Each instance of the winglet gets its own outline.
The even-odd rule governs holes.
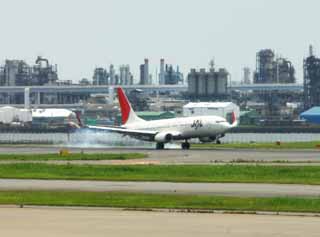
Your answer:
[[[122,118],[122,123],[123,125],[140,121],[144,121],[144,120],[138,117],[133,110],[127,97],[124,92],[122,88],[118,87],[120,88],[117,88],[117,92],[120,106]]]

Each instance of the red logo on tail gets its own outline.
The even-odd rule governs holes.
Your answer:
[[[119,101],[121,110],[122,118],[122,124],[125,124],[128,120],[131,108],[128,100],[122,88],[118,88],[117,90],[118,96]]]
[[[235,112],[232,112],[231,117],[231,124],[234,124],[236,121],[236,116]]]

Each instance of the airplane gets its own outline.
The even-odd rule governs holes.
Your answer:
[[[202,142],[212,142],[216,141],[218,145],[221,143],[219,139],[225,136],[225,133],[238,125],[238,123],[234,111],[231,115],[231,124],[225,118],[217,116],[207,116],[185,117],[157,120],[147,121],[137,116],[122,88],[117,88],[117,92],[122,116],[122,126],[83,126],[79,117],[78,118],[79,125],[76,128],[84,127],[91,130],[117,133],[129,136],[143,141],[156,142],[156,149],[161,150],[165,148],[165,144],[175,141],[182,141],[181,148],[185,150],[190,149],[190,143],[187,141],[194,138],[198,138]]]

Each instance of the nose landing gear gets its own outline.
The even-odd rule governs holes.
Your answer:
[[[217,136],[216,140],[216,144],[220,145],[221,143],[220,137],[221,138],[225,137],[225,134],[221,134],[220,136]]]
[[[187,139],[185,142],[181,144],[181,148],[184,150],[189,150],[190,148],[190,143],[188,143]]]

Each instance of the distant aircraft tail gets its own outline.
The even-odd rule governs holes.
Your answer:
[[[138,117],[132,108],[130,103],[122,88],[118,88],[117,91],[119,102],[121,110],[122,120],[122,125],[127,125],[133,123],[139,122],[143,122],[144,120]]]
[[[77,121],[79,126],[81,127],[85,126],[84,125],[81,119],[81,112],[77,111],[76,114]]]
[[[80,112],[78,110],[76,113],[75,111],[77,122],[71,121],[68,122],[68,125],[72,128],[76,129],[83,128],[84,126],[84,125],[81,120]]]

